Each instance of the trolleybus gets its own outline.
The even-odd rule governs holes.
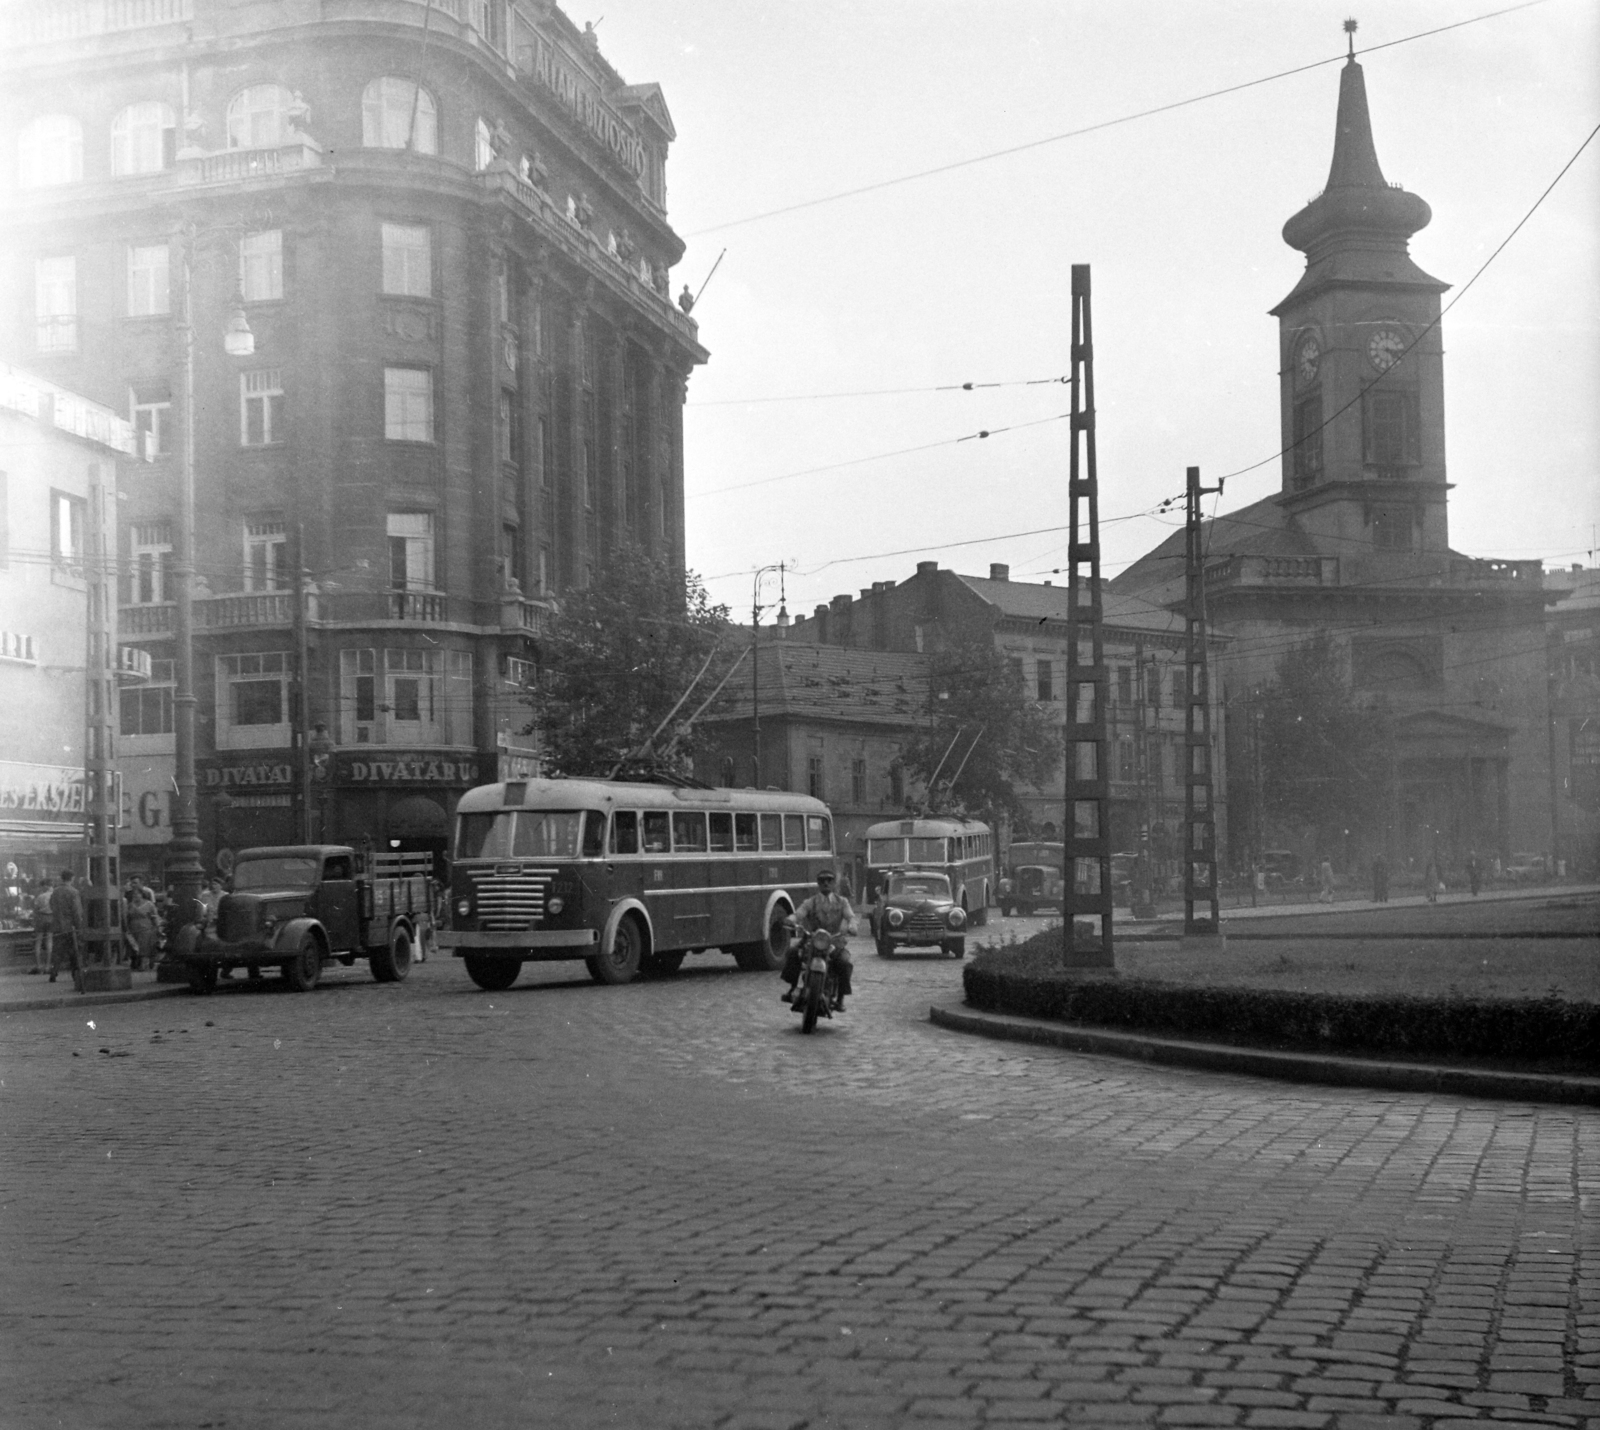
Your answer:
[[[461,796],[456,815],[450,890],[450,928],[438,931],[438,945],[463,960],[468,974],[481,989],[509,988],[525,961],[585,959],[591,976],[601,983],[626,983],[640,971],[675,972],[687,954],[719,949],[731,954],[743,970],[777,970],[788,948],[785,920],[812,889],[818,869],[833,862],[833,820],[824,802],[783,792],[576,779],[530,779],[477,787]]]
[[[937,870],[948,875],[953,896],[975,926],[987,922],[987,908],[996,890],[994,837],[989,827],[981,822],[940,818],[914,818],[872,824],[866,832],[868,879],[874,891],[886,882],[888,871],[909,866]]]

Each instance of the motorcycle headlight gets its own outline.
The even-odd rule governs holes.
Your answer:
[[[467,898],[461,898],[456,905],[456,910],[457,914],[464,917],[469,915],[471,911],[471,900]]]
[[[904,913],[898,908],[888,910],[887,920],[891,927],[900,927],[904,922]]]
[[[966,914],[961,908],[955,907],[950,910],[948,917],[949,925],[954,928],[959,928],[965,925],[966,919]]]
[[[561,913],[564,907],[564,899],[560,896],[551,897],[546,905],[547,913],[552,915],[556,915]]]

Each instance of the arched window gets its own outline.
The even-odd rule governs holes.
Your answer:
[[[24,126],[19,135],[19,186],[25,188],[55,185],[82,181],[82,125],[74,116],[63,114],[51,114],[37,117]]]
[[[175,126],[173,108],[162,101],[146,101],[129,106],[118,114],[112,124],[112,173],[119,176],[156,172],[171,166],[175,156]]]
[[[363,145],[369,147],[412,150],[419,153],[434,154],[438,152],[435,102],[431,94],[411,81],[390,75],[372,80],[365,88],[362,101]]]
[[[227,142],[230,149],[264,148],[283,143],[288,139],[290,113],[294,105],[293,94],[279,85],[259,85],[244,89],[234,96],[227,108]]]
[[[481,117],[475,122],[474,167],[478,172],[487,171],[495,157],[492,131],[486,120]]]

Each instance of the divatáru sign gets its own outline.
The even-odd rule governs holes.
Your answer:
[[[355,758],[347,755],[338,755],[335,767],[335,783],[371,786],[414,785],[441,785],[471,787],[479,783],[479,762],[475,757],[439,758],[428,756],[396,755]]]

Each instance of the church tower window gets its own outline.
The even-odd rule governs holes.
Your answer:
[[[1295,404],[1293,415],[1293,458],[1294,488],[1301,491],[1321,479],[1323,468],[1323,422],[1321,393],[1318,391],[1302,398]]]
[[[1364,462],[1377,469],[1377,476],[1404,476],[1403,469],[1420,463],[1416,393],[1378,389],[1367,392],[1364,404]]]

